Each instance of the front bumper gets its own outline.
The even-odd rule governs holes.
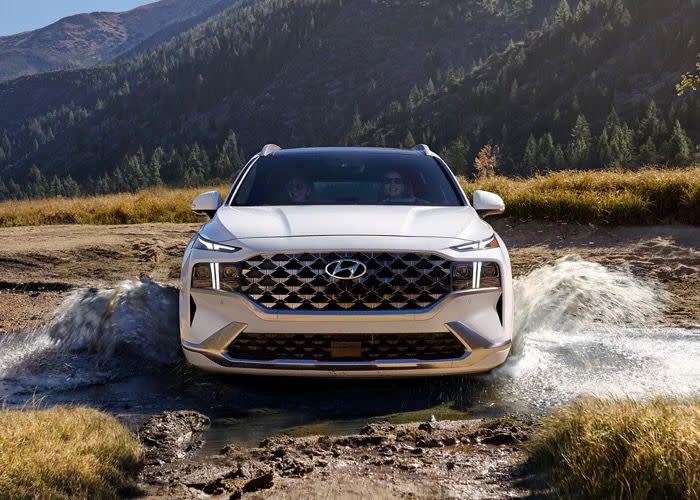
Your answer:
[[[187,291],[189,306],[194,308],[195,314],[181,315],[181,344],[188,362],[207,371],[243,374],[315,377],[400,377],[481,373],[486,372],[502,364],[509,354],[511,342],[511,325],[512,291],[508,285],[501,289],[484,289],[452,293],[430,308],[414,312],[314,313],[308,314],[276,312],[261,308],[241,294],[197,289]],[[289,359],[257,360],[236,359],[229,354],[228,347],[244,332],[260,333],[349,334],[365,335],[395,333],[450,332],[464,347],[463,355],[452,359],[400,359],[365,361],[324,361]],[[181,299],[181,310],[185,299],[184,295]]]

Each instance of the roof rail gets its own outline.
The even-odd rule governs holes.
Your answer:
[[[431,152],[430,148],[427,145],[423,144],[419,144],[411,148],[411,150],[423,152],[425,155],[429,155]]]
[[[259,154],[262,157],[264,157],[272,154],[276,152],[281,150],[282,149],[278,146],[274,144],[266,144],[262,149]]]

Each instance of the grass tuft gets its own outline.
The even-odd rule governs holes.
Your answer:
[[[548,475],[561,493],[573,497],[650,499],[655,498],[700,499],[700,402],[687,403],[659,400],[644,402],[629,400],[614,401],[591,398],[579,401],[557,410],[543,419],[542,426],[530,443],[531,463]]]
[[[80,407],[56,407],[40,411],[36,409],[20,410],[0,409],[0,496],[7,498],[32,498],[53,499],[76,498],[117,498],[133,490],[134,486],[132,475],[141,459],[141,448],[129,431],[110,416],[92,409]]]
[[[637,171],[610,170],[600,171],[562,171],[525,179],[495,177],[480,181],[459,180],[468,194],[479,188],[495,192],[505,199],[507,216],[525,220],[537,219],[606,225],[681,223],[700,225],[700,165],[686,168],[649,168]],[[197,222],[203,220],[190,211],[190,204],[196,195],[204,191],[214,189],[226,194],[229,186],[216,186],[208,188],[152,188],[133,194],[128,193],[70,199],[59,198],[36,200],[8,201],[0,203],[0,227],[55,224],[130,224],[156,222]]]

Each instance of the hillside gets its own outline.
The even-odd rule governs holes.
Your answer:
[[[201,21],[231,5],[234,0],[199,0],[195,2],[184,0],[162,0],[121,13],[99,12],[69,16],[43,28],[0,38],[0,81],[12,79],[21,76],[63,69],[87,67],[112,61],[121,55],[136,48],[146,49],[153,46],[152,40],[162,41],[192,27],[195,20]]]
[[[700,103],[694,94],[677,99],[673,87],[682,72],[692,67],[699,45],[696,26],[700,23],[700,6],[691,0],[654,1],[584,0],[573,11],[565,0],[517,0],[462,2],[451,0],[413,0],[398,2],[367,0],[257,0],[250,5],[233,7],[162,45],[110,66],[37,75],[0,84],[0,176],[17,183],[4,189],[6,197],[28,192],[40,194],[51,176],[72,177],[87,192],[130,190],[161,182],[186,186],[229,177],[246,157],[268,141],[286,146],[349,143],[400,145],[424,142],[445,153],[452,165],[463,174],[480,146],[491,141],[502,146],[502,171],[509,172],[664,162],[687,163],[700,136]],[[585,155],[569,149],[573,124],[578,123]],[[532,141],[537,162],[523,169],[524,147]],[[22,189],[33,164],[39,167],[32,175],[31,189]]]

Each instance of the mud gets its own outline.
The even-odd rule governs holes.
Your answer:
[[[143,494],[148,497],[201,498],[204,494],[228,498],[382,498],[487,498],[522,497],[543,494],[542,481],[530,473],[526,464],[524,446],[536,425],[533,420],[522,418],[457,421],[428,421],[420,423],[397,425],[385,422],[365,426],[355,435],[294,438],[286,436],[267,438],[254,448],[229,444],[216,453],[203,456],[192,456],[169,464],[146,465],[139,478]]]

